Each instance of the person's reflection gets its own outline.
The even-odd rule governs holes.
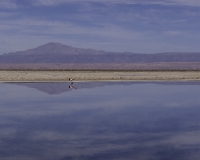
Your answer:
[[[70,87],[68,88],[72,89],[76,89],[72,84],[68,86]]]

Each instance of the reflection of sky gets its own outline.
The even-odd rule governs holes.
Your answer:
[[[0,84],[0,92],[1,96],[0,105],[0,159],[59,159],[63,160],[68,159],[198,159],[200,147],[200,119],[199,115],[200,111],[200,85],[160,85],[148,83],[143,83],[139,84],[134,83],[127,85],[110,85],[94,88],[83,88],[79,90],[73,90],[70,92],[64,92],[58,95],[50,95],[28,87],[9,84]]]

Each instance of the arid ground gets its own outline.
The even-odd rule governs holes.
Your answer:
[[[75,81],[126,81],[138,81],[142,80],[147,81],[149,80],[154,81],[160,80],[158,81],[167,80],[200,80],[200,71],[0,71],[0,81],[3,82],[57,82],[61,81],[64,82],[68,82],[70,77],[71,78],[75,78],[74,82]]]

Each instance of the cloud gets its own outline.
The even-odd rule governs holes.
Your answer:
[[[41,39],[46,39],[47,43],[49,38],[52,40],[53,39],[49,37],[54,37],[53,40],[57,37],[77,37],[79,40],[79,45],[82,43],[87,44],[86,48],[91,48],[90,44],[88,43],[91,41],[95,42],[96,41],[101,41],[110,44],[109,42],[110,40],[115,41],[114,44],[118,41],[136,41],[140,40],[144,37],[148,38],[151,33],[144,31],[146,32],[139,32],[132,30],[127,30],[119,26],[114,25],[110,24],[103,24],[100,26],[92,27],[86,26],[82,26],[71,22],[65,21],[42,20],[30,19],[17,19],[12,21],[8,20],[4,20],[0,26],[0,30],[2,34],[1,36],[6,38],[4,40],[5,42],[7,38],[9,42],[8,37],[12,36],[13,38],[22,39],[26,38],[27,40],[28,36],[31,36],[30,40],[36,38],[36,36],[40,37],[44,37]],[[102,49],[100,48],[96,47],[92,46],[97,49]],[[9,43],[13,41],[11,39],[11,41]],[[99,44],[102,45],[103,43]],[[71,41],[73,41],[72,38]],[[84,43],[83,41],[84,38]]]
[[[81,0],[83,1],[77,0],[67,0],[69,1],[63,0],[36,0],[32,3],[35,5],[43,5],[48,6],[59,5],[65,3],[87,2],[94,3],[94,2],[99,3],[103,3],[110,4],[108,3],[119,4],[136,4],[149,5],[153,4],[152,5],[156,4],[159,5],[182,5],[187,6],[200,7],[200,1],[198,0],[189,0],[191,1],[185,0],[162,0],[164,1],[156,0],[150,0],[152,1],[146,0],[142,0],[144,1],[138,0],[105,0]]]
[[[43,5],[47,6],[58,5],[64,3],[68,3],[73,1],[69,0],[67,2],[64,0],[55,0],[57,1],[53,0],[36,0],[33,2],[31,2],[35,5]]]
[[[118,4],[167,4],[164,2],[165,3],[161,2],[160,2],[157,0],[153,0],[150,2],[147,0],[139,1],[141,0],[122,0],[124,1],[118,0],[81,0],[83,1],[77,0],[67,0],[69,1],[63,0],[37,0],[32,3],[35,5],[47,5],[45,6],[59,5],[65,3],[78,3],[83,2],[98,3],[102,3],[111,4],[109,3]]]
[[[167,35],[173,36],[182,35],[184,34],[179,31],[165,31],[164,33]]]
[[[0,3],[0,9],[16,9],[17,7],[16,3],[12,0],[1,0]]]
[[[176,5],[189,6],[196,7],[200,7],[200,1],[198,0],[189,0],[191,1],[185,0],[162,0],[164,1],[156,0],[150,0],[152,1],[146,0],[142,0],[144,1],[138,0],[122,0],[124,1],[118,0],[80,0],[59,0],[33,0],[35,1],[30,1],[28,2],[35,6],[54,6],[63,4],[76,3],[86,3],[86,2],[91,3],[95,3],[114,4],[124,4],[129,5],[133,4],[150,5],[166,5],[170,6]],[[0,8],[9,9],[14,9],[18,8],[16,1],[12,0],[1,0],[0,4]]]
[[[185,37],[191,34],[187,32],[181,32],[178,30],[168,30],[161,32],[152,31],[144,30],[139,31],[136,29],[129,29],[113,24],[103,24],[103,23],[99,26],[82,26],[78,24],[69,21],[47,20],[24,18],[25,19],[8,20],[4,20],[0,25],[0,33],[2,39],[0,41],[1,45],[0,47],[2,54],[7,53],[13,51],[25,50],[31,48],[36,47],[42,44],[48,43],[50,41],[56,41],[64,44],[69,45],[76,47],[87,48],[91,48],[100,50],[113,51],[128,51],[141,53],[142,52],[153,53],[167,51],[172,51],[183,50],[183,46],[170,42],[163,41],[161,40],[167,36],[173,37]],[[190,40],[191,39],[195,38],[190,36]],[[143,46],[145,43],[145,47]]]
[[[9,0],[7,1],[4,0],[0,2],[0,7],[9,8],[9,7],[14,8],[19,7],[15,10],[0,11],[0,34],[1,38],[0,43],[1,54],[13,51],[28,49],[52,41],[57,41],[61,43],[83,48],[91,48],[109,51],[128,51],[142,53],[151,53],[169,51],[188,51],[187,46],[194,51],[198,51],[198,44],[190,44],[190,42],[199,40],[199,36],[197,33],[199,24],[198,21],[200,14],[199,12],[188,7],[180,7],[180,5],[188,5],[186,6],[198,5],[199,2],[195,1],[163,0],[164,1],[152,0],[153,1],[145,0],[123,0],[81,0],[37,0],[25,2]],[[177,39],[181,37],[183,39],[176,40],[179,44],[174,43],[176,39],[169,39],[173,37]],[[49,7],[48,12],[42,7]],[[147,7],[144,5],[152,5],[151,7]],[[130,5],[132,4],[142,4],[140,5]],[[180,44],[183,40],[185,44]],[[189,41],[187,45],[185,40]],[[176,5],[179,7],[171,7]],[[97,5],[100,3],[104,5]],[[61,4],[67,4],[66,6]],[[189,40],[188,35],[190,35]]]
[[[170,3],[170,1],[175,4],[178,5],[182,5],[196,7],[200,7],[200,1],[198,0],[168,0]]]
[[[0,19],[4,19],[2,18],[6,19],[4,18],[9,18],[17,15],[18,13],[4,12],[0,12]]]

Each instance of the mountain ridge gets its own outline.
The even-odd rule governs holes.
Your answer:
[[[3,54],[4,55],[22,55],[43,54],[85,54],[83,53],[89,54],[93,53],[94,54],[99,54],[106,53],[105,51],[90,49],[91,48],[85,49],[79,48],[66,45],[64,45],[58,42],[49,42],[49,43],[42,45],[32,49],[30,49],[23,51],[12,52]],[[110,51],[109,53],[111,53]]]
[[[163,53],[147,54],[143,53],[141,54],[137,53],[125,52],[108,52],[99,50],[89,49],[85,49],[68,46],[57,42],[51,42],[44,45],[31,49],[25,51],[21,51],[9,53],[0,56],[0,64],[94,64],[92,65],[101,64],[123,64],[146,63],[167,63],[171,62],[175,63],[180,62],[189,62],[191,63],[196,62],[200,62],[200,52],[183,52],[185,53],[177,52],[167,52]]]
[[[20,51],[5,53],[2,55],[26,55],[37,54],[41,54],[42,51],[42,54],[128,54],[145,55],[162,55],[166,54],[170,55],[179,54],[200,54],[200,52],[169,52],[153,53],[149,54],[145,53],[141,53],[125,52],[114,52],[99,50],[97,50],[89,48],[86,49],[64,45],[58,42],[50,42],[43,45],[41,45],[35,48],[24,50],[26,51]]]

